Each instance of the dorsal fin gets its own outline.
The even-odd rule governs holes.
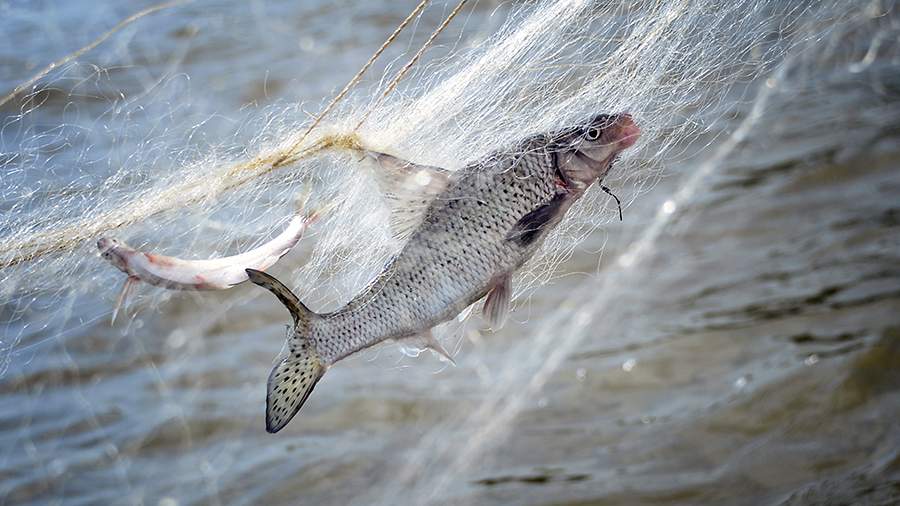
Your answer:
[[[272,276],[261,271],[249,268],[245,270],[251,282],[268,290],[280,300],[292,315],[295,325],[299,323],[308,323],[316,314],[308,309],[289,288]]]
[[[431,202],[446,189],[450,181],[452,173],[443,168],[416,164],[385,153],[366,151],[366,155],[376,162],[375,178],[391,210],[390,225],[395,237],[405,239],[424,220],[424,214]]]

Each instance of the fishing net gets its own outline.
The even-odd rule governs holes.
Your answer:
[[[635,230],[603,276],[588,277],[559,306],[560,310],[527,324],[503,362],[490,364],[491,389],[469,409],[424,432],[396,473],[362,501],[438,500],[471,463],[502,441],[515,417],[598,321],[623,323],[612,305],[616,284],[627,283],[658,236],[686,209],[718,165],[755,132],[772,127],[763,120],[771,107],[789,108],[797,97],[814,97],[816,82],[851,72],[868,82],[895,59],[897,30],[890,3],[683,0],[613,1],[560,0],[497,5],[440,3],[409,7],[412,17],[358,82],[330,106],[328,90],[335,90],[367,61],[358,50],[353,57],[336,56],[328,66],[289,73],[291,79],[312,81],[307,97],[222,112],[206,98],[216,90],[196,89],[188,71],[191,60],[216,51],[215,40],[187,45],[197,30],[226,33],[238,20],[214,21],[202,2],[170,6],[128,27],[95,50],[91,64],[75,59],[55,68],[4,105],[0,144],[0,236],[0,372],[12,389],[45,368],[50,392],[30,391],[30,403],[53,398],[52,385],[66,382],[66,371],[77,371],[78,382],[107,375],[102,358],[81,353],[82,339],[109,339],[127,349],[134,361],[158,373],[158,389],[167,391],[179,371],[203,366],[203,339],[223,317],[268,294],[242,287],[216,294],[179,293],[142,285],[113,331],[107,322],[123,275],[97,256],[96,241],[101,236],[117,237],[140,250],[197,259],[231,255],[260,245],[283,229],[311,188],[309,205],[329,208],[300,244],[272,269],[310,308],[337,309],[368,283],[399,248],[388,227],[388,210],[359,148],[386,152],[418,163],[455,169],[527,136],[579,124],[597,113],[629,112],[643,131],[639,144],[623,153],[605,182],[621,200],[627,224],[630,204],[685,163],[684,182],[643,230]],[[595,186],[575,207],[515,281],[516,304],[526,307],[530,296],[559,274],[558,266],[590,235],[619,218],[615,202]],[[154,52],[152,34],[176,16],[193,21],[171,33],[176,43]],[[194,398],[165,393],[160,404],[142,406],[148,412],[188,411]],[[478,353],[456,327],[444,336],[454,353]],[[365,36],[367,53],[375,49],[406,13]],[[265,372],[255,376],[254,408],[261,421]],[[447,428],[470,435],[462,445],[443,444]],[[281,322],[247,320],[270,334],[288,320]],[[83,394],[78,409],[96,411],[96,403]],[[242,72],[224,72],[220,79],[248,79]],[[274,356],[279,345],[267,341],[265,354]],[[726,120],[739,126],[723,130]]]

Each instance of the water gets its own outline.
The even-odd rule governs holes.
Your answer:
[[[709,134],[693,139],[696,155],[666,166],[663,178],[625,210],[625,220],[602,228],[583,241],[550,282],[527,294],[501,333],[482,332],[475,318],[459,332],[455,369],[426,354],[412,359],[389,346],[349,359],[330,370],[296,420],[275,437],[264,432],[264,380],[283,341],[288,314],[266,294],[242,287],[225,293],[160,295],[148,287],[130,309],[131,321],[111,328],[103,314],[116,298],[118,276],[103,277],[86,300],[39,298],[5,332],[20,337],[0,382],[0,494],[5,504],[47,503],[204,504],[387,503],[524,504],[887,504],[900,498],[900,260],[900,109],[900,70],[878,59],[855,70],[772,84],[767,107],[740,143],[702,177],[688,200],[674,198],[749,116],[759,82],[734,90],[734,113]],[[1,157],[13,157],[23,139],[47,143],[40,155],[78,165],[81,185],[97,184],[135,151],[163,166],[184,153],[167,153],[164,142],[141,144],[190,131],[189,150],[215,149],[219,136],[251,136],[264,111],[305,100],[310,111],[349,78],[412,6],[385,2],[284,4],[197,3],[159,14],[121,32],[37,98],[45,104],[3,131]],[[86,8],[79,2],[42,5],[0,4],[2,30],[17,42],[0,47],[0,89],[10,89],[37,68],[85,43],[139,6]],[[572,296],[597,297],[591,329],[534,394],[496,400],[498,410],[485,419],[476,416],[509,372],[504,365],[528,355],[527,331],[558,318],[566,325],[578,316],[560,303]],[[509,7],[485,2],[447,37],[463,47],[496,27]],[[50,173],[9,172],[25,191],[41,191],[72,176],[59,168]],[[661,218],[666,224],[638,260],[623,256]],[[406,44],[416,48],[445,12],[431,9]],[[282,273],[305,262],[309,242],[275,269]],[[111,137],[97,117],[133,129]],[[47,312],[64,316],[66,327],[42,326]],[[489,425],[516,401],[510,424]],[[123,117],[111,105],[120,91],[126,98]],[[0,110],[4,116],[21,110],[11,103]],[[21,305],[0,308],[5,320]],[[630,184],[622,174],[608,185]]]

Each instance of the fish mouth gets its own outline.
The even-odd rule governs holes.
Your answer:
[[[611,125],[605,128],[604,135],[604,144],[598,146],[584,147],[584,143],[576,150],[579,154],[595,162],[608,162],[620,152],[634,145],[638,140],[641,134],[641,131],[634,121],[631,115],[627,113],[622,113],[617,115]]]
[[[641,131],[634,121],[631,115],[627,113],[611,115],[601,115],[594,119],[592,124],[603,132],[598,140],[589,140],[581,133],[566,153],[557,155],[558,169],[566,186],[578,188],[582,190],[594,182],[603,180],[622,151],[634,145],[640,137]]]
[[[122,257],[128,253],[121,249],[122,243],[112,238],[103,237],[96,241],[100,256],[111,263],[117,268],[129,275],[126,258]]]
[[[634,121],[631,115],[627,113],[621,113],[614,125],[614,134],[617,140],[619,150],[624,150],[634,145],[638,140],[641,134],[641,131]]]
[[[592,168],[601,179],[609,170],[613,162],[617,159],[620,152],[634,145],[638,140],[641,134],[641,130],[635,123],[629,113],[617,114],[613,124],[605,129],[604,136],[606,141],[603,145],[586,147],[583,142],[575,151],[575,156],[584,164]]]
[[[97,247],[100,253],[102,254],[107,252],[115,246],[114,241],[105,237],[101,237],[97,242]]]

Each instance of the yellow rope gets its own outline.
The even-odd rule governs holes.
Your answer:
[[[104,232],[133,224],[171,208],[185,206],[214,196],[247,183],[276,169],[276,161],[286,156],[283,150],[240,163],[226,170],[219,185],[203,187],[195,181],[187,181],[158,193],[141,195],[99,215],[89,216],[60,229],[33,233],[18,240],[8,237],[0,249],[0,269],[9,267],[41,257],[51,253],[70,250],[87,241],[98,238]],[[361,150],[356,135],[332,135],[324,136],[302,150],[290,156],[291,161],[308,157],[327,149]]]
[[[400,24],[381,46],[370,58],[366,63],[344,87],[330,102],[301,136],[287,151],[292,152],[302,143],[309,134],[331,110],[355,85],[359,83],[362,77],[375,61],[383,52],[396,38],[399,34],[416,16],[420,14],[430,0],[422,0],[415,8]],[[275,162],[278,167],[283,164],[284,160],[279,160]]]
[[[398,73],[375,103],[371,105],[363,116],[354,128],[353,132],[357,131],[377,106],[395,89],[399,82],[405,75],[418,61],[439,34],[443,31],[462,9],[469,0],[461,0],[437,29],[431,35],[413,57]]]
[[[136,198],[98,216],[92,216],[59,230],[34,233],[18,241],[9,241],[0,247],[0,269],[10,267],[51,253],[70,250],[104,232],[133,224],[164,211],[206,199],[235,188],[284,166],[314,155],[327,149],[362,150],[362,144],[355,132],[370,114],[396,87],[399,82],[461,10],[468,0],[462,0],[426,41],[414,56],[398,73],[378,99],[349,134],[324,135],[305,147],[301,147],[307,136],[321,120],[348,91],[359,82],[361,76],[397,35],[424,6],[428,0],[423,0],[401,24],[359,72],[329,104],[297,141],[287,147],[232,166],[224,173],[221,184],[206,189],[198,194],[195,182],[188,182],[168,189],[161,193]]]

